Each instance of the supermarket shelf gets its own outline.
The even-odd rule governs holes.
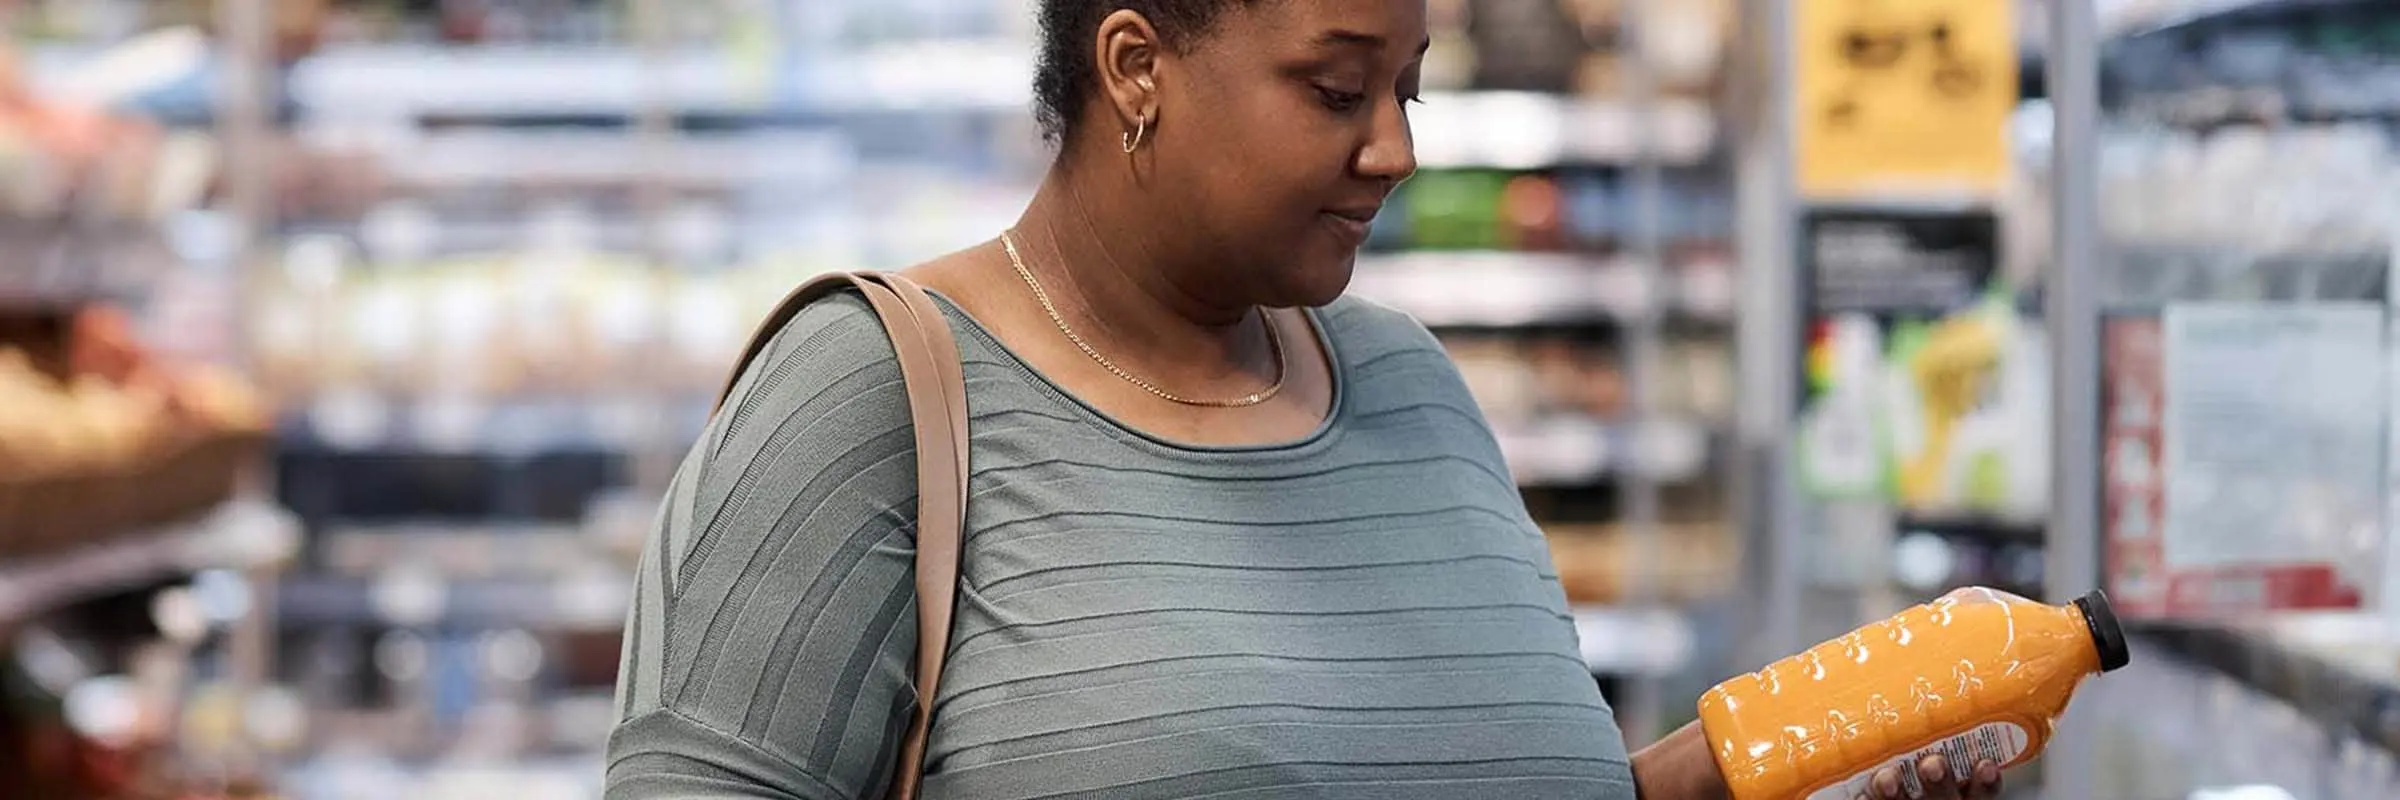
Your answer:
[[[920,42],[791,59],[775,64],[755,64],[728,50],[685,50],[650,61],[632,47],[616,46],[528,45],[429,46],[349,45],[326,48],[293,66],[289,86],[298,106],[311,115],[349,118],[584,116],[629,116],[653,104],[677,114],[728,115],[835,114],[886,112],[1023,112],[1030,105],[1031,48],[1020,41],[959,39]]]
[[[20,218],[0,218],[0,251],[10,256],[0,264],[0,308],[43,308],[132,293],[153,281],[159,272],[178,261],[160,226],[133,222],[113,223],[85,223]]]
[[[2400,119],[2400,106],[2392,102],[2388,72],[2371,44],[2362,48],[2324,32],[2374,30],[2390,26],[2397,7],[2381,0],[2209,0],[2174,4],[2174,12],[2123,27],[2107,38],[2100,67],[2109,90],[2104,100],[2111,113],[2195,129],[2284,121],[2336,124],[2358,122],[2388,124]],[[2270,65],[2305,61],[2314,65],[2285,72]]]
[[[516,798],[520,800],[563,800],[602,797],[607,764],[605,753],[595,749],[581,757],[549,755],[496,762],[488,758],[466,758],[427,764],[404,762],[376,752],[336,751],[298,761],[283,772],[298,798]]]
[[[2400,757],[2366,740],[2347,726],[2326,724],[2278,698],[2135,635],[2130,642],[2134,657],[2127,668],[2087,682],[2073,701],[2092,727],[2087,735],[2108,765],[2081,797],[2132,798],[2190,798],[2194,800],[2385,800],[2400,795]]]
[[[2350,5],[2370,5],[2374,0],[2125,0],[2098,4],[2097,15],[2098,33],[2104,44],[2136,36],[2170,34],[2240,16]],[[2021,69],[2038,75],[2047,56],[2048,26],[2036,25],[2021,31],[2019,52]]]
[[[436,132],[381,147],[381,163],[392,183],[401,188],[430,189],[526,184],[552,188],[568,185],[591,186],[647,182],[691,186],[819,185],[838,180],[857,159],[846,138],[819,131],[781,130],[681,134],[665,142],[648,142],[621,132],[574,129],[469,129]]]
[[[2387,6],[2377,0],[2186,0],[2180,3],[2151,5],[2164,7],[2147,15],[2122,15],[2117,19],[2109,19],[2106,32],[2128,38],[2187,34],[2206,29],[2251,28],[2302,21],[2312,12],[2347,10],[2374,11]]]
[[[594,535],[579,522],[489,522],[478,524],[444,523],[407,523],[330,526],[313,538],[319,562],[332,575],[367,579],[397,564],[421,565],[453,579],[475,579],[554,574],[608,559]]]
[[[2358,645],[2345,647],[2321,637],[2299,636],[2262,629],[2247,630],[2223,627],[2146,625],[2136,631],[2137,639],[2181,660],[2200,665],[2287,704],[2302,715],[2330,729],[2350,733],[2389,752],[2400,753],[2400,647]],[[2376,632],[2379,641],[2391,641],[2390,636]]]
[[[1534,169],[1564,165],[1612,165],[1647,161],[1673,166],[1697,164],[1713,153],[1718,135],[1716,116],[1704,102],[1666,97],[1646,106],[1617,100],[1573,98],[1530,92],[1427,93],[1422,105],[1410,107],[1410,118],[1419,164],[1426,168]]]
[[[1031,44],[1006,38],[913,42],[757,65],[727,51],[683,51],[650,62],[628,47],[548,45],[409,46],[351,45],[329,48],[295,65],[290,86],[298,108],[322,118],[455,118],[628,117],[653,103],[672,114],[801,121],[861,114],[920,113],[987,115],[1031,113]],[[1609,165],[1649,160],[1676,165],[1699,163],[1715,151],[1719,123],[1706,102],[1671,98],[1647,105],[1526,92],[1430,93],[1410,111],[1418,157],[1425,168],[1529,169],[1581,164]]]
[[[188,571],[219,567],[236,568],[272,563],[288,558],[297,548],[301,533],[287,513],[262,503],[238,501],[219,508],[192,522],[159,530],[133,534],[60,554],[27,559],[0,567],[0,621],[26,619],[79,600]]]
[[[511,399],[505,400],[392,398],[369,393],[329,393],[296,407],[279,424],[280,439],[290,448],[344,452],[525,455],[556,452],[629,451],[657,441],[679,450],[700,432],[711,410],[709,397],[666,398],[641,396],[611,399],[580,395],[562,395],[546,399]]]
[[[1631,260],[1571,254],[1488,251],[1424,251],[1361,256],[1351,284],[1351,294],[1405,311],[1431,327],[1514,327],[1620,321],[1663,306],[1666,317],[1683,321],[1726,322],[1731,320],[1733,297],[1730,269],[1711,266],[1673,268],[1664,288],[1646,283],[1642,270]]]
[[[1502,422],[1494,424],[1496,438],[1516,481],[1528,487],[1589,486],[1632,471],[1669,484],[1691,481],[1705,475],[1712,461],[1713,437],[1705,425],[1686,420],[1665,419],[1652,423],[1644,434],[1627,425],[1584,417],[1563,416],[1522,423]]]
[[[612,631],[622,626],[631,596],[630,571],[621,568],[576,576],[457,579],[421,566],[395,569],[373,579],[321,575],[287,579],[278,588],[279,621],[289,625],[436,627],[459,629],[521,628],[548,631]]]
[[[1685,669],[1693,660],[1697,642],[1691,621],[1685,613],[1671,609],[1586,606],[1570,608],[1580,643],[1582,657],[1593,673],[1633,677],[1668,677]]]
[[[1916,515],[1903,513],[1895,524],[1895,530],[1901,534],[1920,533],[1990,545],[2007,545],[2042,546],[2047,539],[2046,525],[2040,521],[2027,522],[1980,515]]]

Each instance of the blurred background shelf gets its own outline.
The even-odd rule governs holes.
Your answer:
[[[564,452],[620,452],[665,449],[681,452],[706,423],[714,397],[636,395],[613,398],[578,395],[533,399],[464,397],[432,398],[351,392],[329,393],[285,416],[280,425],[287,447],[305,452],[411,454],[487,454],[502,457]]]
[[[1021,115],[1030,101],[1032,64],[1021,40],[963,40],[912,41],[849,54],[811,54],[775,59],[724,52],[671,52],[652,58],[633,48],[520,45],[436,46],[345,46],[319,51],[292,68],[292,94],[301,110],[316,116],[457,121],[549,120],[602,122],[650,112],[748,125],[821,123],[828,116],[877,114]],[[1513,169],[1630,163],[1646,158],[1664,164],[1694,164],[1714,152],[1717,120],[1704,102],[1677,98],[1642,108],[1618,101],[1575,99],[1537,91],[1429,92],[1412,115],[1420,163],[1429,168],[1479,167]],[[951,66],[935,72],[920,68],[930,58]]]
[[[2046,539],[2046,524],[2040,520],[2014,519],[1991,514],[1941,514],[1921,512],[1900,514],[1895,527],[1902,534],[1923,534],[1995,545],[2039,545]]]
[[[1571,608],[1585,663],[1596,673],[1620,676],[1664,677],[1689,669],[1694,656],[1696,632],[1687,615],[1676,609],[1611,607],[1584,605]]]
[[[2309,721],[2339,735],[2370,743],[2392,754],[2400,754],[2400,650],[2382,630],[2380,620],[2354,618],[2349,620],[2220,626],[2200,624],[2145,626],[2137,636],[2162,654],[2202,668],[2283,703]]]
[[[1654,481],[1677,483],[1703,479],[1709,474],[1714,438],[1706,428],[1686,422],[1656,421],[1642,430],[1588,418],[1558,417],[1522,423],[1496,423],[1495,434],[1514,478],[1527,487],[1589,486],[1609,477],[1635,473]]]
[[[605,573],[586,581],[525,579],[460,579],[409,585],[410,575],[394,575],[375,582],[314,578],[291,581],[279,586],[280,613],[286,624],[307,627],[330,625],[401,626],[472,630],[526,629],[553,632],[615,633],[623,624],[630,584],[617,574]]]
[[[1498,329],[1583,324],[1620,323],[1639,314],[1652,314],[1692,325],[1730,325],[1733,301],[1731,266],[1707,262],[1674,266],[1665,286],[1648,285],[1647,271],[1626,258],[1596,258],[1577,254],[1491,251],[1418,251],[1361,256],[1352,284],[1352,293],[1411,314],[1428,326]]]
[[[898,112],[1023,114],[1031,99],[1032,60],[1023,39],[944,38],[889,44],[843,52],[792,52],[785,56],[685,49],[650,56],[631,46],[514,44],[442,45],[340,45],[320,50],[292,66],[291,92],[299,108],[313,115],[503,119],[508,117],[601,118],[644,114],[771,117]],[[930,59],[946,65],[942,70],[923,69]]]
[[[20,314],[43,311],[62,311],[96,299],[111,299],[137,295],[179,259],[164,230],[157,226],[138,222],[92,223],[0,217],[0,251],[9,255],[0,268],[0,314]]]
[[[116,536],[108,540],[49,555],[13,560],[0,565],[0,627],[74,602],[168,577],[213,568],[242,570],[287,560],[299,547],[301,534],[294,520],[280,508],[253,501],[232,502],[186,523]]]

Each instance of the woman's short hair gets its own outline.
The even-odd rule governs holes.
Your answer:
[[[1223,10],[1255,0],[1039,0],[1040,41],[1034,90],[1037,119],[1046,138],[1056,144],[1074,135],[1082,110],[1098,80],[1093,43],[1100,23],[1112,12],[1128,8],[1141,14],[1153,24],[1169,49],[1181,52],[1207,33]]]

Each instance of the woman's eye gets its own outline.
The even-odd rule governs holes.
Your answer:
[[[1317,90],[1321,101],[1327,108],[1336,112],[1347,113],[1355,110],[1364,104],[1366,98],[1363,93],[1341,91],[1320,86]]]

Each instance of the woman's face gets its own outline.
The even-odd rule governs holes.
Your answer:
[[[1405,107],[1419,92],[1419,65],[1428,41],[1423,0],[1259,0],[1230,9],[1191,51],[1161,63],[1158,126],[1144,165],[1179,224],[1192,226],[1213,264],[1207,279],[1224,281],[1246,301],[1280,307],[1324,305],[1343,293],[1371,220],[1388,194],[1417,167]]]

